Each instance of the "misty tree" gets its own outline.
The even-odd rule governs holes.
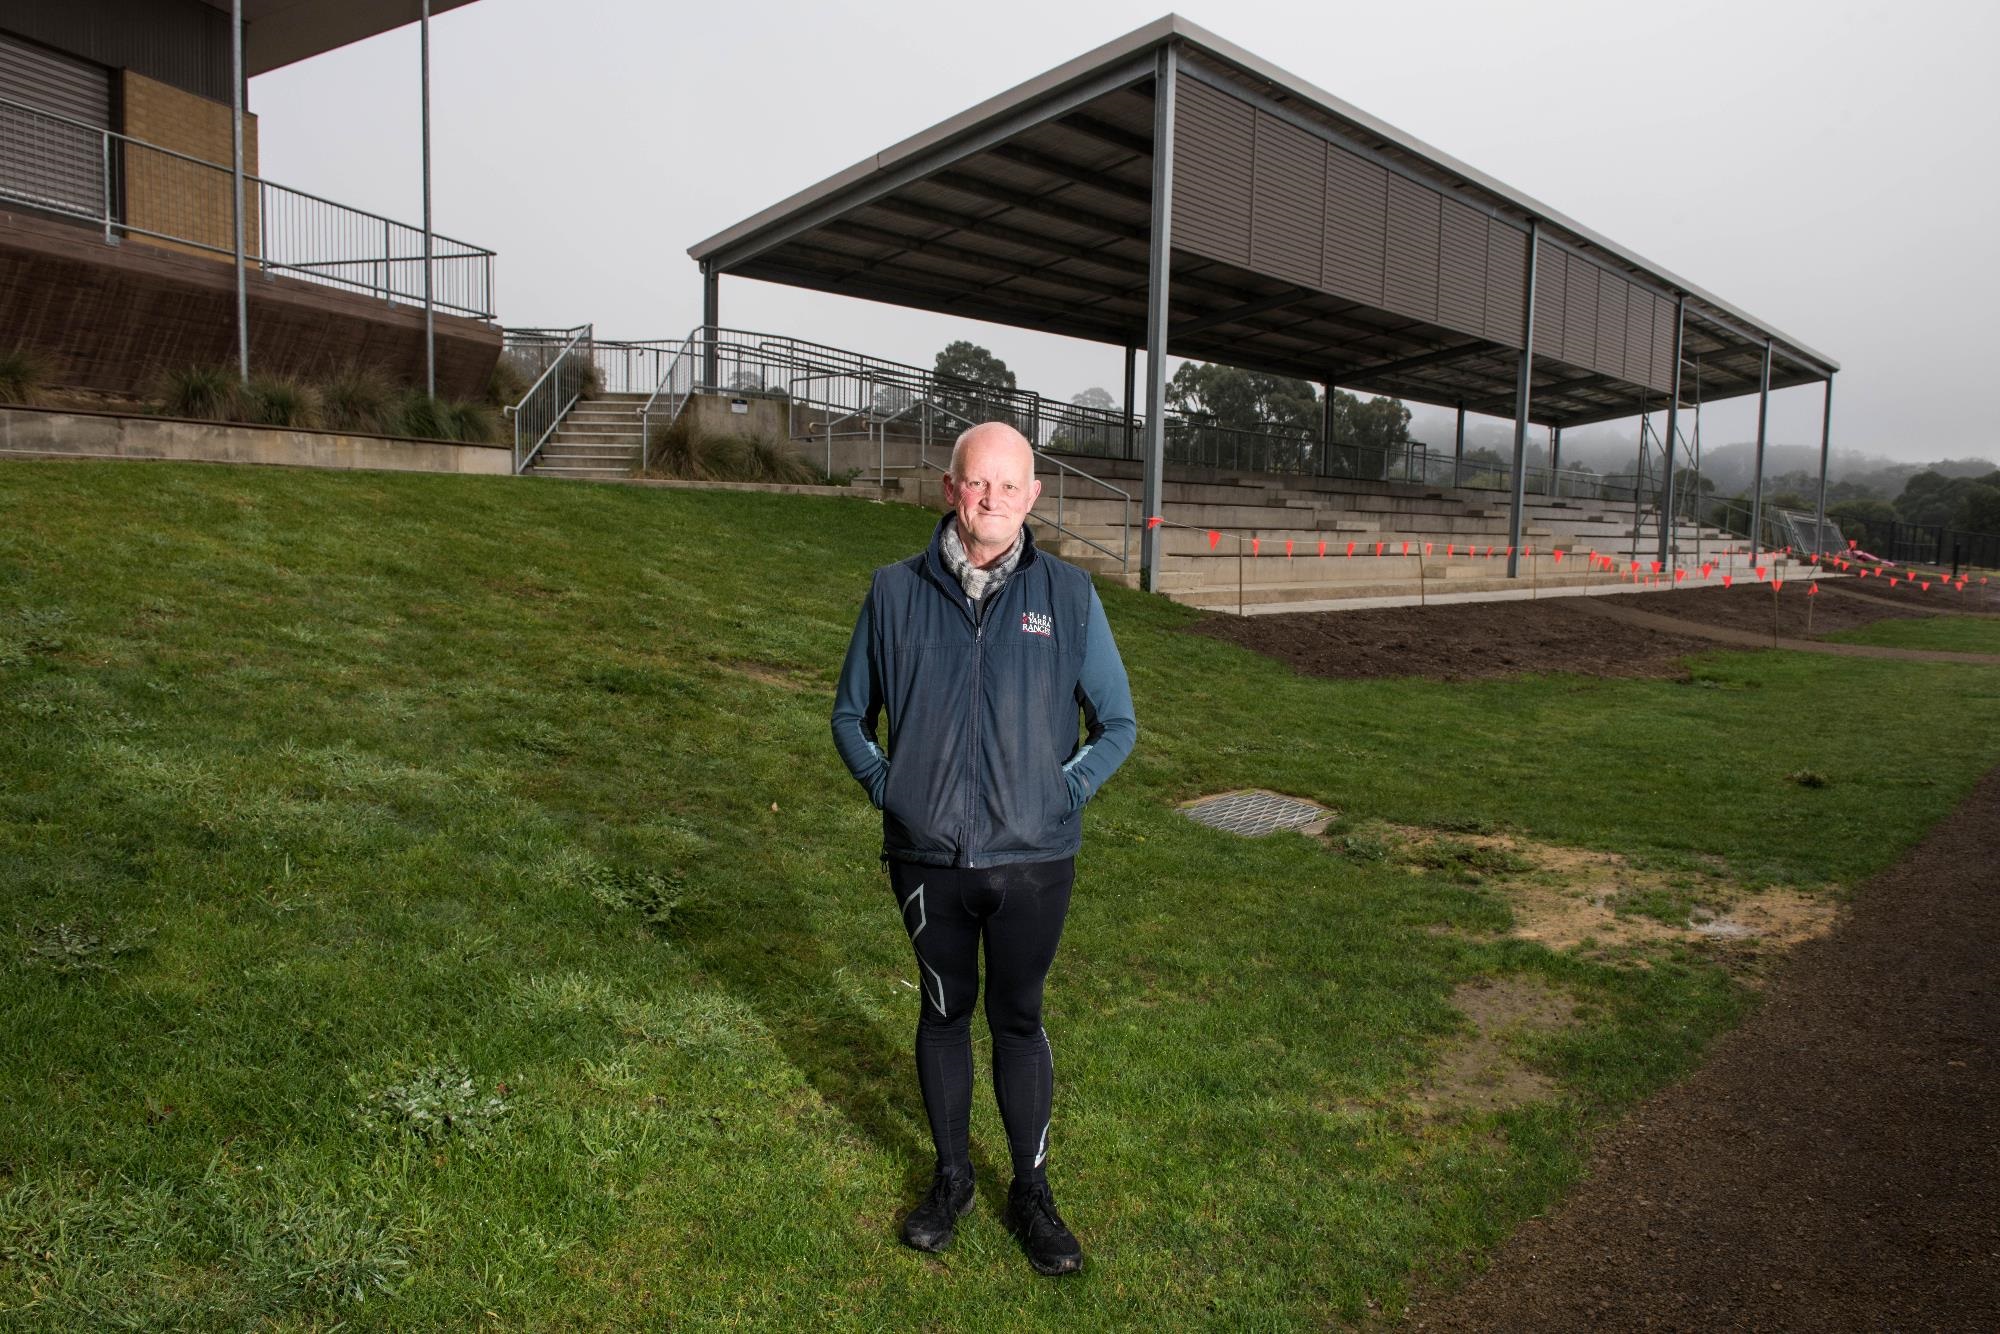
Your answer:
[[[1110,411],[1115,407],[1115,401],[1112,396],[1106,389],[1099,387],[1091,387],[1074,394],[1070,401],[1073,405],[1095,410]]]
[[[1018,425],[1010,396],[1017,386],[1016,375],[991,351],[963,339],[951,342],[935,356],[934,369],[938,405],[947,415],[947,423],[954,429],[973,423],[996,420]]]
[[[892,418],[906,415],[919,401],[918,395],[909,387],[899,384],[876,385],[871,398],[871,413],[878,418]]]
[[[1177,370],[1165,389],[1167,408],[1193,423],[1268,434],[1317,436],[1321,407],[1312,382],[1216,364],[1187,362]]]

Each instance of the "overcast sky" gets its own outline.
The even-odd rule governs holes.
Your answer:
[[[1188,0],[1184,16],[1555,208],[1839,361],[1833,446],[1907,459],[2000,455],[1992,404],[2000,268],[1982,260],[2000,217],[1994,162],[2000,138],[2000,5],[1987,0],[1729,0],[1637,6],[1551,0],[1367,5]],[[700,319],[699,278],[686,247],[908,135],[1162,15],[1162,0],[1018,0],[1000,7],[894,0],[743,0],[723,7],[638,0],[481,0],[432,20],[434,213],[438,231],[495,250],[499,316],[506,325],[594,325],[602,338],[682,337]],[[253,80],[266,177],[415,223],[421,216],[417,31],[414,25]],[[1117,348],[724,277],[723,324],[794,335],[925,366],[946,341],[967,336],[1000,354],[1027,387],[1062,398],[1094,384],[1119,392],[1123,355]],[[1821,394],[1817,385],[1772,396],[1771,441],[1817,444]],[[1703,434],[1714,445],[1754,436],[1754,396],[1706,412]],[[1447,415],[1419,411],[1414,434],[1448,443]]]

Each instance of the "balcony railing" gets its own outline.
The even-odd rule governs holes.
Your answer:
[[[100,226],[108,243],[135,237],[164,247],[233,258],[235,252],[232,169],[0,97],[0,203]],[[425,272],[422,229],[246,174],[244,222],[245,261],[258,268],[393,302],[423,305]],[[431,303],[439,311],[484,320],[493,319],[492,270],[493,252],[432,232]]]

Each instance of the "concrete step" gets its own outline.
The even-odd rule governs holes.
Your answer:
[[[560,479],[576,480],[609,479],[624,479],[633,476],[631,469],[542,466],[538,464],[528,470],[530,475]]]
[[[1585,575],[1559,577],[1532,581],[1524,575],[1516,580],[1497,575],[1478,580],[1457,581],[1450,584],[1406,578],[1335,585],[1246,584],[1241,591],[1240,605],[1266,607],[1405,596],[1414,600],[1432,597],[1455,598],[1470,594],[1514,593],[1524,597],[1617,585],[1615,579]],[[1239,604],[1239,593],[1234,587],[1169,592],[1174,601],[1205,609],[1235,611]]]

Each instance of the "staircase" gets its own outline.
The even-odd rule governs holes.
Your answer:
[[[604,393],[578,401],[526,470],[529,475],[575,479],[626,479],[638,472],[642,464],[643,442],[638,412],[649,395],[644,393]]]

